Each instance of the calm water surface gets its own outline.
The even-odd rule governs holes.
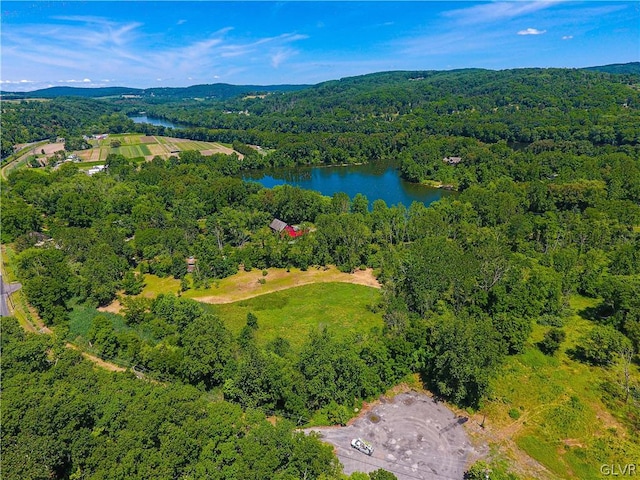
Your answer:
[[[182,126],[174,123],[170,121],[158,118],[153,117],[149,117],[145,115],[141,115],[137,116],[128,117],[135,123],[146,123],[158,126],[168,127],[176,129],[185,128]]]
[[[457,194],[455,192],[423,186],[405,181],[400,177],[400,173],[392,162],[377,162],[372,164],[361,165],[321,167],[302,167],[287,169],[276,169],[264,170],[244,174],[243,179],[249,181],[256,181],[269,188],[279,185],[288,184],[311,190],[317,191],[326,196],[331,196],[338,192],[344,192],[352,198],[358,193],[365,195],[371,204],[376,199],[383,199],[389,207],[400,203],[408,207],[415,201],[428,205],[444,196]]]

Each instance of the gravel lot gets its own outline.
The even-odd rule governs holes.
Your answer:
[[[411,392],[399,394],[393,398],[382,397],[377,405],[367,411],[346,427],[316,427],[305,430],[319,432],[323,440],[335,446],[335,453],[344,466],[344,472],[350,474],[356,471],[369,472],[382,468],[393,473],[401,480],[462,479],[467,464],[478,456],[469,441],[462,425],[467,421],[466,417],[458,417],[444,405],[423,394]],[[351,447],[351,439],[359,437],[372,443],[375,449],[372,455],[368,456]]]

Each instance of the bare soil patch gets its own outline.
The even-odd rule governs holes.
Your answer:
[[[52,143],[44,145],[43,146],[32,149],[33,153],[41,154],[43,149],[45,152],[45,154],[49,155],[59,151],[64,150],[64,143],[60,142],[61,143]]]
[[[155,137],[153,136],[141,136],[140,139],[140,143],[146,144],[150,144],[157,143],[157,141]]]
[[[98,307],[97,310],[101,312],[105,312],[117,314],[120,312],[123,307],[121,303],[120,303],[118,299],[116,299],[110,304],[106,306],[102,307]]]

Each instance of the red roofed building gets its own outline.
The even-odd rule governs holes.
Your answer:
[[[301,230],[296,227],[291,226],[282,221],[278,219],[274,219],[269,226],[274,230],[282,235],[284,231],[288,236],[292,238],[296,238],[301,236],[305,234],[305,231]]]
[[[304,235],[304,231],[300,230],[297,229],[289,225],[287,225],[284,229],[290,237],[295,238]]]

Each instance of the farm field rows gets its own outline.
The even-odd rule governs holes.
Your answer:
[[[116,153],[131,158],[150,160],[155,156],[166,158],[181,151],[194,150],[198,151],[205,155],[211,155],[217,153],[231,154],[235,151],[219,143],[189,140],[170,137],[150,136],[139,134],[122,134],[118,135],[110,135],[104,139],[89,141],[93,148],[74,152],[84,162],[96,162],[105,161],[109,153]],[[112,146],[112,142],[119,142],[120,146]]]

